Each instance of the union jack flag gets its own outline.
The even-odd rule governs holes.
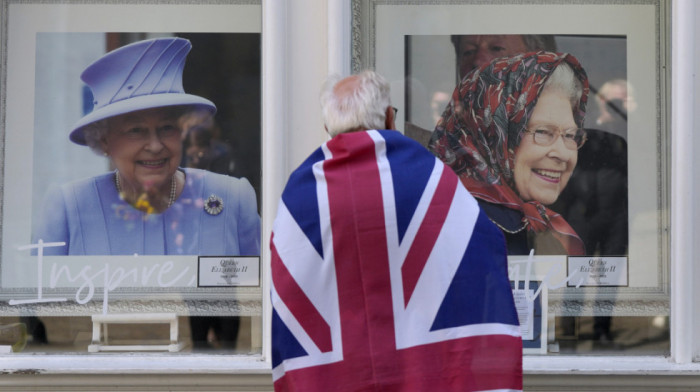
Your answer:
[[[395,131],[371,131],[340,134],[320,147],[291,175],[280,202],[270,245],[272,257],[272,356],[275,391],[516,391],[522,389],[522,345],[518,321],[507,273],[507,251],[502,233],[480,210],[477,203],[450,169],[417,143]]]

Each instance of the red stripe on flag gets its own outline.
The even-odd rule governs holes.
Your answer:
[[[399,392],[446,391],[470,392],[500,390],[522,390],[522,343],[520,338],[507,335],[488,335],[484,336],[456,339],[418,346],[391,352],[384,352],[377,356],[374,378],[366,378],[348,371],[353,367],[347,360],[340,362],[290,371],[274,383],[276,392],[288,391],[368,391]]]
[[[348,372],[356,377],[364,378],[363,374],[375,367],[372,363],[373,353],[395,350],[394,326],[383,199],[374,141],[366,132],[346,137],[337,137],[327,144],[334,157],[324,163],[324,172],[328,187],[329,205],[339,297],[343,342],[343,351],[346,361],[351,358]]]
[[[458,182],[457,176],[451,175],[446,167],[443,171],[429,207],[408,253],[405,261],[401,268],[404,294],[404,305],[407,305],[412,295],[418,280],[439,235],[450,208]]]
[[[293,277],[280,257],[273,242],[274,234],[270,241],[271,247],[271,271],[273,283],[279,296],[294,316],[317,346],[321,352],[330,352],[332,348],[331,330],[329,325],[311,302]]]

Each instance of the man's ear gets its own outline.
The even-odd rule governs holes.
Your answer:
[[[395,120],[395,115],[394,110],[392,106],[388,106],[386,109],[385,116],[385,129],[395,130],[396,129]]]

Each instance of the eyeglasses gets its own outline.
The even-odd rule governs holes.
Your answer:
[[[549,146],[553,144],[561,134],[565,146],[569,149],[574,150],[580,149],[584,144],[587,139],[585,130],[581,128],[573,128],[562,131],[553,127],[539,126],[531,130],[525,130],[524,132],[532,134],[535,144],[543,146]]]
[[[398,112],[398,108],[392,106],[392,108],[394,112],[394,115],[395,117]]]

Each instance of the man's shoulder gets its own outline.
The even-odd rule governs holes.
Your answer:
[[[404,134],[397,130],[385,129],[377,129],[375,130],[369,130],[345,133],[337,136],[325,143],[327,145],[329,144],[344,143],[350,140],[363,139],[368,137],[376,141],[380,139],[384,140],[388,145],[388,147],[398,148],[397,147],[410,149],[427,153],[432,155],[420,142]]]
[[[411,176],[411,172],[430,172],[435,165],[444,165],[434,155],[418,142],[395,130],[367,130],[340,134],[329,140],[309,155],[304,162],[291,173],[287,185],[295,184],[295,186],[315,183],[315,177],[321,169],[325,174],[326,169],[337,172],[340,167],[349,168],[356,166],[362,166],[372,161],[383,161],[391,168],[392,172],[402,178],[406,175]]]
[[[394,160],[401,160],[408,161],[406,163],[417,160],[422,161],[417,164],[425,164],[426,161],[432,161],[436,160],[435,155],[428,150],[422,143],[397,131],[391,130],[379,130],[378,132],[385,141],[387,145],[387,153],[392,154]]]
[[[430,153],[420,140],[415,139],[408,134],[404,134],[397,130],[377,130],[376,132],[380,133],[385,139],[397,143],[401,144],[408,148],[416,149],[420,151],[424,151]]]
[[[332,151],[341,146],[353,144],[353,148],[346,150],[350,155],[358,152],[357,143],[360,139],[366,141],[368,146],[371,138],[374,144],[380,141],[384,143],[388,151],[393,153],[398,151],[421,155],[427,158],[433,159],[434,155],[429,151],[419,142],[407,136],[396,130],[367,130],[340,134],[327,141],[310,154],[307,158],[292,174],[307,171],[312,168],[314,164],[334,157]]]

